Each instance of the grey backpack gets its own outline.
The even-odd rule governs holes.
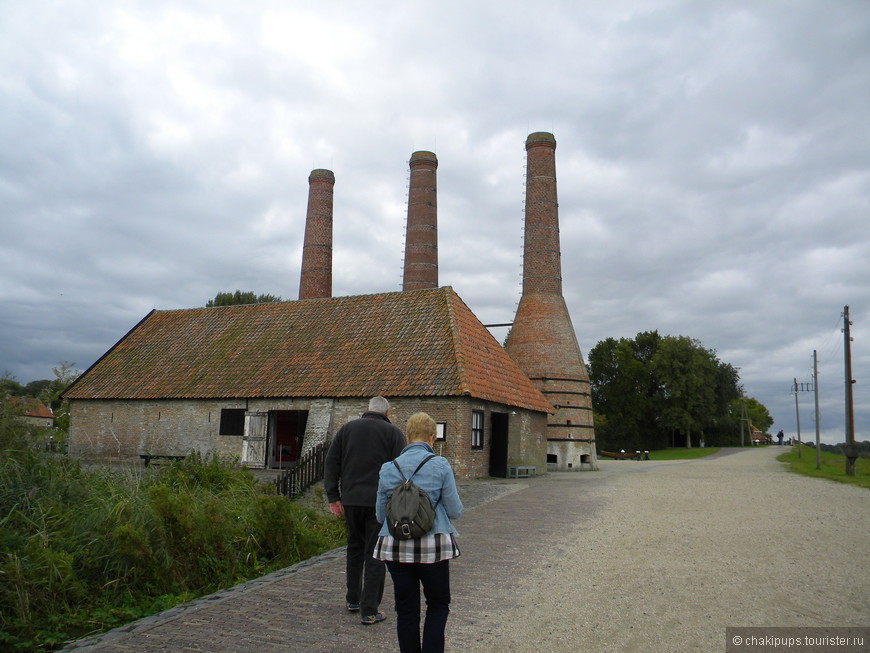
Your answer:
[[[436,456],[431,454],[421,462],[409,477],[405,478],[396,460],[392,461],[404,481],[395,487],[386,505],[386,520],[390,534],[396,539],[405,540],[419,538],[427,534],[434,527],[435,515],[435,509],[428,495],[411,480],[423,465]]]

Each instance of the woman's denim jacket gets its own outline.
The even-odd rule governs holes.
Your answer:
[[[458,534],[450,520],[458,518],[463,510],[452,470],[446,458],[438,456],[428,461],[413,477],[412,481],[420,488],[427,493],[436,509],[435,525],[429,533],[447,533]],[[376,505],[376,518],[382,525],[379,535],[389,535],[389,530],[385,522],[387,501],[395,487],[402,482],[401,476],[392,461],[383,464],[380,471]],[[396,459],[406,479],[411,475],[423,459],[435,452],[425,442],[412,442],[404,448]]]

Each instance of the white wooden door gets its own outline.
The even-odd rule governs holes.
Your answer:
[[[242,454],[241,465],[252,468],[265,468],[266,462],[266,453],[268,417],[268,412],[261,412],[247,411],[245,417],[244,434],[242,440]]]

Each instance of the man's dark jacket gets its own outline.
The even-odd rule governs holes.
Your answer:
[[[382,413],[367,411],[360,418],[350,421],[340,428],[334,437],[326,457],[324,486],[328,501],[332,503],[340,500],[343,505],[375,507],[379,473],[382,465],[398,456],[407,443],[404,434]]]

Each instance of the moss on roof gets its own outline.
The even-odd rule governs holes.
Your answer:
[[[451,396],[466,395],[511,406],[547,412],[552,408],[450,286],[437,289],[263,304],[151,312],[71,386],[64,395],[70,399],[187,399],[281,397]]]

